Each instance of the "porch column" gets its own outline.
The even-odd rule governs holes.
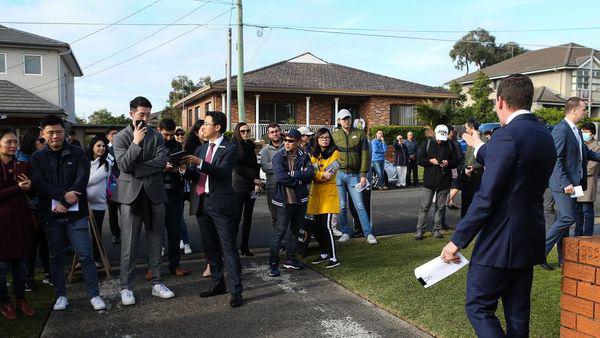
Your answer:
[[[339,109],[339,98],[335,97],[337,98],[334,98],[334,108],[333,121],[331,121],[331,125],[337,125],[337,120],[336,122],[337,117],[337,113]]]
[[[221,111],[225,113],[226,112],[225,107],[225,103],[226,95],[225,93],[221,93]],[[231,130],[231,122],[229,116],[225,116],[227,117],[227,125],[226,129],[227,131]]]
[[[255,106],[256,104],[255,111],[255,139],[257,139],[261,137],[263,135],[258,135],[259,133],[259,124],[260,100],[260,94],[255,94]]]
[[[306,99],[306,126],[308,127],[310,123],[310,96],[307,96]]]

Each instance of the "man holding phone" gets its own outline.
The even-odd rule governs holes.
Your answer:
[[[136,97],[130,103],[130,116],[133,122],[117,134],[114,139],[114,150],[117,164],[120,170],[120,174],[112,199],[121,204],[120,209],[122,217],[121,232],[121,271],[120,276],[122,305],[135,305],[135,298],[133,292],[133,280],[135,269],[136,252],[139,244],[141,228],[144,223],[146,235],[149,260],[149,266],[152,272],[152,295],[162,298],[171,298],[176,295],[162,283],[160,276],[161,252],[161,234],[165,219],[165,203],[167,199],[162,174],[167,166],[167,151],[161,134],[147,126],[152,106],[149,100],[143,97]]]
[[[462,191],[461,204],[461,218],[465,216],[476,192],[479,190],[483,173],[483,166],[475,160],[474,147],[468,146],[465,155],[465,171],[460,175],[459,182]],[[470,135],[478,134],[479,122],[473,118],[469,118],[465,124],[466,133]]]

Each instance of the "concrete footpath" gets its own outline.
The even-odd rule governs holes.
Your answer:
[[[175,292],[176,298],[164,300],[151,296],[151,285],[142,278],[145,268],[138,268],[138,282],[134,291],[138,304],[128,307],[121,306],[118,279],[103,282],[101,292],[107,303],[107,310],[97,312],[92,309],[81,281],[69,286],[70,307],[64,312],[52,312],[41,336],[46,337],[172,337],[194,336],[213,337],[313,337],[317,336],[332,337],[430,337],[425,333],[357,296],[311,269],[292,271],[282,270],[282,277],[269,278],[265,253],[254,257],[242,258],[245,305],[234,309],[229,306],[229,294],[208,298],[200,298],[199,293],[208,287],[209,279],[201,277],[204,260],[184,261],[182,266],[193,271],[190,276],[177,278],[168,274],[164,279],[165,284]]]

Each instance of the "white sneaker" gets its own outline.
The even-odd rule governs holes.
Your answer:
[[[179,247],[181,249],[179,250],[184,249],[184,244],[182,240],[180,240],[180,242]]]
[[[106,309],[106,305],[104,301],[100,296],[95,296],[97,297],[93,297],[90,301],[94,309],[94,310],[99,311],[97,310],[102,310]]]
[[[191,254],[192,252],[191,248],[189,244],[185,244],[184,247],[184,254],[187,255]]]
[[[136,301],[133,293],[134,292],[128,289],[124,289],[122,290],[121,291],[121,300],[123,305],[126,306],[133,305],[137,302]]]
[[[341,242],[346,242],[350,240],[350,236],[347,234],[342,234],[338,241]]]
[[[166,248],[164,247],[162,247],[161,254],[161,255],[163,258],[166,254]]]
[[[335,227],[332,227],[332,231],[334,236],[337,237],[339,237],[343,235],[343,233]]]
[[[66,308],[69,304],[67,297],[61,296],[56,300],[56,301],[53,307],[53,310],[56,311],[61,311],[66,309]]]
[[[371,234],[367,236],[367,242],[370,244],[377,244],[378,242],[374,235]]]
[[[152,291],[152,296],[160,297],[161,298],[166,299],[175,297],[175,294],[168,288],[163,284],[157,284],[153,286]]]

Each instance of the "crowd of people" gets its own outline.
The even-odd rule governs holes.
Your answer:
[[[42,283],[54,285],[56,299],[53,310],[64,310],[69,304],[65,282],[64,258],[68,251],[76,254],[91,305],[96,311],[107,307],[99,293],[97,271],[102,261],[102,227],[107,209],[113,244],[120,244],[120,271],[121,301],[124,306],[134,305],[136,251],[144,228],[148,267],[145,278],[152,283],[151,295],[165,299],[176,296],[163,282],[160,269],[163,254],[168,257],[168,272],[180,278],[190,273],[180,266],[181,253],[191,254],[188,230],[184,219],[185,201],[189,202],[189,214],[196,217],[207,264],[202,276],[211,277],[210,287],[199,295],[205,298],[230,292],[232,308],[243,305],[240,255],[253,256],[249,245],[256,198],[265,191],[272,225],[268,272],[271,277],[280,277],[280,253],[285,252],[283,267],[292,271],[304,268],[296,254],[314,235],[321,253],[311,263],[333,268],[340,266],[335,243],[363,236],[368,244],[377,244],[370,216],[371,188],[387,190],[384,169],[388,150],[383,131],[377,131],[371,141],[363,129],[364,120],[353,124],[351,111],[343,109],[336,113],[336,128],[326,127],[314,132],[305,127],[283,131],[277,123],[267,125],[268,141],[257,154],[250,126],[242,121],[235,126],[231,138],[225,137],[228,122],[224,113],[212,110],[194,124],[188,134],[169,117],[161,120],[156,131],[148,126],[152,105],[145,97],[135,97],[130,103],[131,123],[121,130],[113,129],[92,138],[83,149],[58,115],[45,116],[38,127],[29,128],[19,141],[14,130],[0,129],[0,217],[5,221],[0,229],[0,311],[5,318],[15,319],[18,311],[28,317],[34,314],[25,300],[25,292],[36,289],[34,274],[37,255],[41,259],[44,272]],[[586,114],[585,102],[575,97],[566,101],[565,119],[551,130],[530,113],[532,84],[528,78],[517,74],[500,82],[496,110],[502,126],[489,139],[478,134],[479,123],[471,117],[465,124],[464,140],[468,145],[464,151],[452,126],[440,125],[426,132],[427,139],[418,144],[412,132],[391,136],[397,188],[423,185],[414,240],[423,240],[430,212],[433,205],[433,238],[442,239],[447,209],[457,209],[453,199],[461,192],[461,220],[441,256],[445,262],[457,262],[456,252],[480,235],[472,257],[467,286],[467,314],[478,334],[497,334],[501,328],[494,315],[496,301],[503,297],[509,332],[522,333],[528,328],[528,307],[533,265],[554,269],[543,259],[556,244],[562,264],[562,240],[576,223],[575,235],[593,234],[593,209],[598,171],[600,156],[595,124],[585,123],[580,131],[577,126]],[[16,304],[9,302],[6,279],[12,271]],[[498,286],[494,289],[478,287],[476,279]],[[348,210],[353,215],[355,228],[349,227]],[[417,166],[423,167],[423,180],[419,183]],[[379,179],[371,187],[371,174]],[[552,220],[555,204],[559,215]],[[260,170],[265,173],[266,181],[261,180]],[[241,226],[241,241],[236,240]]]

